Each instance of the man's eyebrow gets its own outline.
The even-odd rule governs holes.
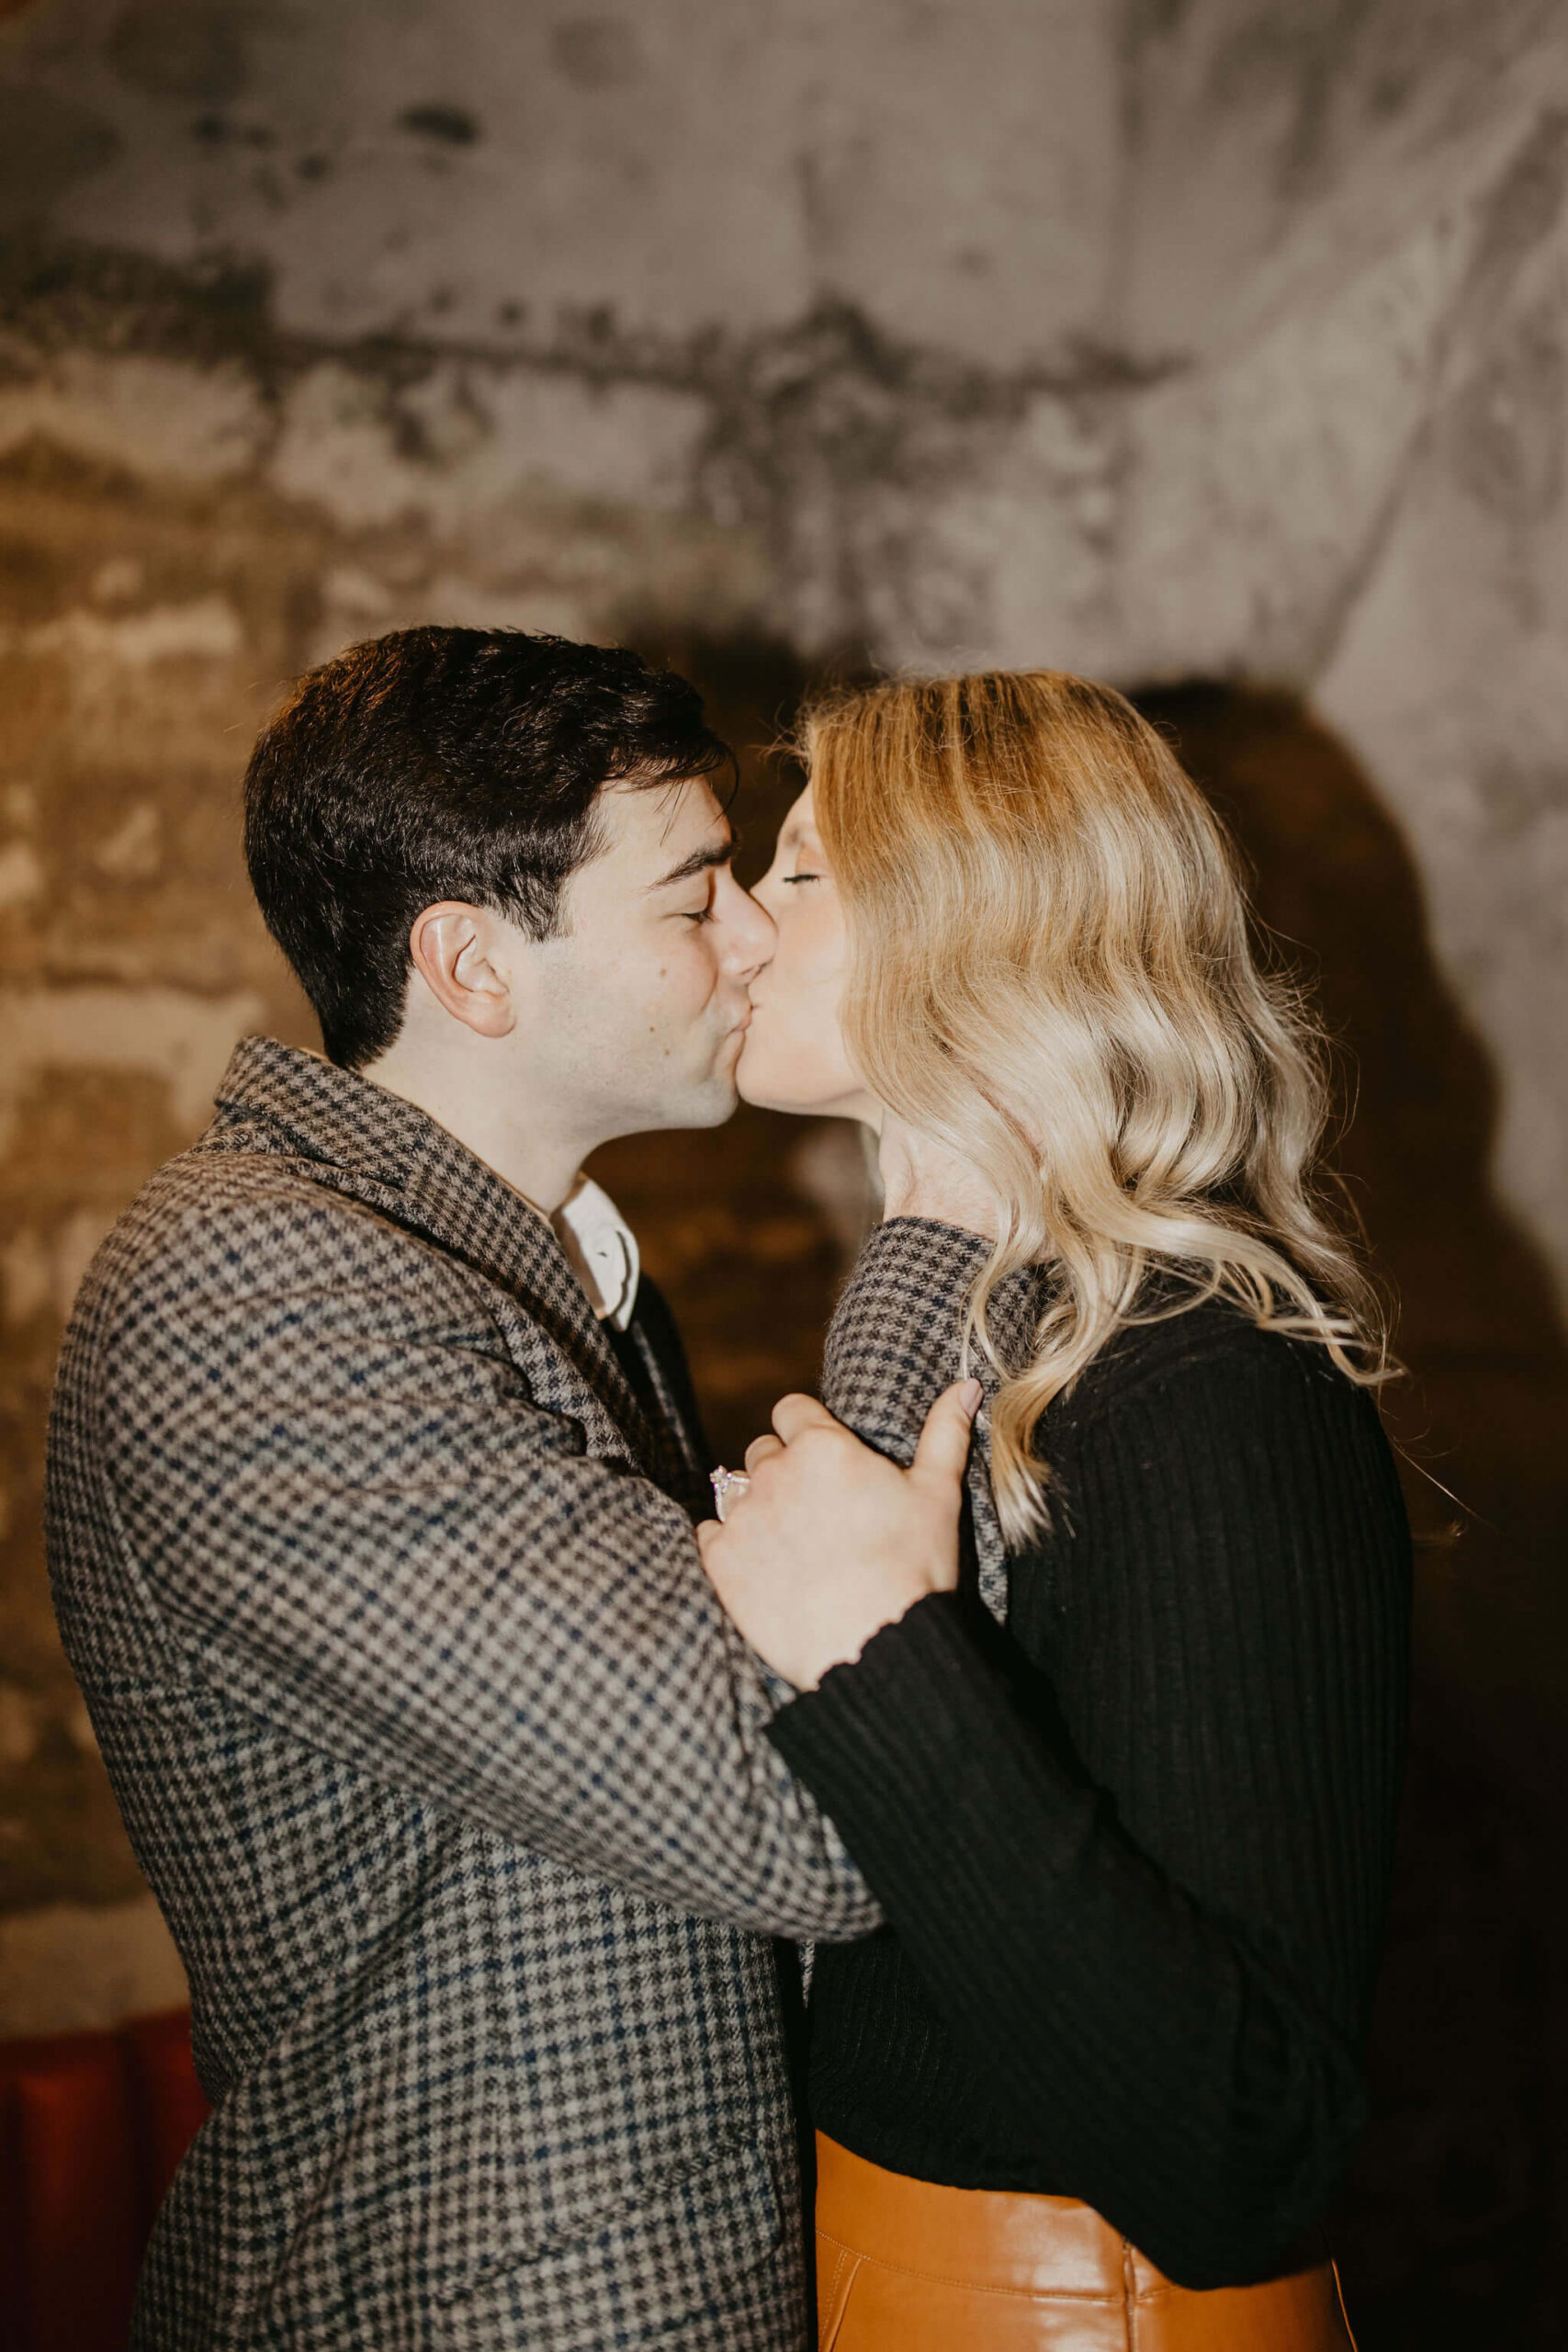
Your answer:
[[[740,846],[741,835],[731,826],[727,838],[703,845],[647,888],[652,892],[694,877],[700,873],[728,864]]]

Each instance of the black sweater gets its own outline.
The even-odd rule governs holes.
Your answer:
[[[1088,2201],[1180,2285],[1204,2288],[1259,2277],[1328,2203],[1361,2120],[1360,2054],[1385,1913],[1405,1722],[1410,1548],[1398,1483],[1374,1405],[1314,1345],[1260,1331],[1236,1309],[1213,1302],[1122,1335],[1047,1416],[1038,1442],[1052,1469],[1050,1534],[1010,1562],[1005,1634],[970,1591],[928,1598],[775,1717],[771,1736],[835,1822],[882,1903],[890,1926],[856,1944],[818,1950],[811,2005],[810,2104],[818,2128],[878,2165],[936,2182],[1067,2194]],[[931,1398],[955,1372],[959,1310],[987,1246],[948,1227],[903,1218],[878,1228],[862,1256],[829,1340],[826,1401],[854,1426],[857,1348],[902,1357],[909,1374],[902,1426],[863,1427],[870,1442],[906,1461]],[[1015,1322],[1034,1276],[1011,1285]],[[883,1331],[877,1344],[853,1338],[854,1321]]]

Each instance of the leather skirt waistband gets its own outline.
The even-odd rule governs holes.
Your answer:
[[[1321,2249],[1287,2275],[1253,2287],[1201,2291],[1177,2288],[1091,2209],[1076,2199],[1049,2196],[945,2188],[885,2171],[819,2134],[818,2138],[817,2256],[820,2352],[1354,2352],[1335,2269]]]

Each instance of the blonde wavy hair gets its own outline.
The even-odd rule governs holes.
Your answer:
[[[977,1343],[1001,1378],[990,1412],[992,1478],[1003,1535],[1017,1549],[1047,1525],[1049,1469],[1032,1444],[1041,1417],[1121,1329],[1224,1295],[1265,1327],[1317,1340],[1351,1381],[1374,1385],[1390,1368],[1378,1295],[1313,1185],[1329,1102],[1324,1039],[1297,983],[1254,954],[1238,862],[1221,825],[1161,736],[1116,691],[1066,673],[1040,671],[884,684],[815,704],[795,739],[812,781],[818,826],[845,908],[851,955],[841,1011],[847,1046],[870,1089],[900,1117],[986,1171],[1000,1203],[999,1237],[970,1295],[962,1338],[964,1370]],[[1026,1363],[1002,1364],[987,1325],[992,1293],[1016,1269],[1046,1264],[1055,1278]],[[1158,1268],[1187,1277],[1174,1298],[1149,1303],[1145,1279]]]

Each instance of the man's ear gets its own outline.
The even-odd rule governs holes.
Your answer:
[[[497,920],[489,910],[461,902],[439,902],[423,910],[411,927],[410,950],[414,967],[445,1011],[479,1035],[495,1038],[511,1033],[518,1014],[504,959],[498,953],[502,940]]]

